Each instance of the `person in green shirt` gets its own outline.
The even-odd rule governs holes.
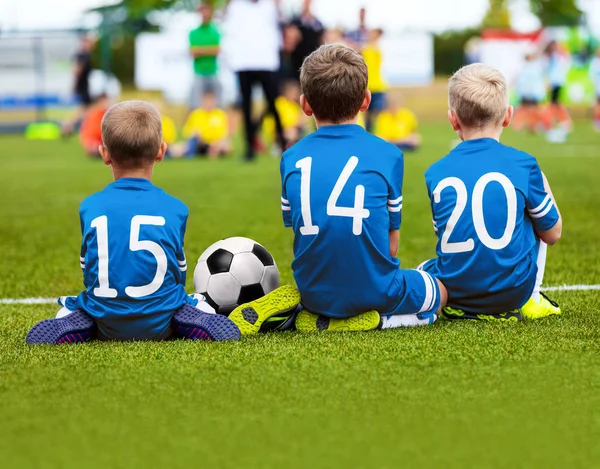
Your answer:
[[[210,4],[202,2],[199,7],[198,10],[202,18],[202,24],[197,28],[191,31],[189,35],[190,53],[194,60],[194,79],[190,104],[190,109],[196,109],[199,105],[201,97],[208,92],[212,92],[220,98],[220,88],[217,74],[218,70],[217,57],[220,51],[220,46],[221,36],[217,28],[213,22],[213,8]]]

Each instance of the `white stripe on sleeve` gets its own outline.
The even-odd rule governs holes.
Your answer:
[[[550,199],[550,195],[548,193],[540,205],[535,208],[531,209],[528,210],[530,214],[534,214],[539,212],[542,211]]]
[[[546,209],[539,213],[534,213],[536,214],[530,213],[530,217],[533,218],[541,218],[545,216],[551,210],[554,205],[554,203],[555,202],[551,201],[546,208]]]
[[[283,205],[281,207],[282,212],[283,211],[291,211],[291,207]]]
[[[286,205],[290,205],[290,204],[289,200],[285,199],[286,198],[281,197],[281,200],[282,204]]]
[[[401,195],[399,198],[395,199],[388,199],[388,205],[397,205],[401,203],[403,199],[403,198]]]
[[[388,208],[389,212],[400,212],[402,209],[402,204],[399,206],[395,207],[388,205]]]

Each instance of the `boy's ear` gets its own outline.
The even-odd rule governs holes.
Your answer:
[[[162,141],[160,146],[159,149],[158,155],[156,157],[154,161],[157,163],[163,161],[165,157],[168,147],[167,143],[163,141]]]
[[[461,129],[461,125],[457,115],[456,114],[454,110],[450,109],[449,111],[448,109],[448,119],[453,128],[453,130],[457,132]]]
[[[360,112],[366,112],[370,106],[372,99],[372,95],[370,91],[368,89],[360,109]]]
[[[105,165],[109,165],[109,167],[112,163],[112,162],[111,158],[105,146],[101,145],[100,144],[98,149],[101,157]]]
[[[303,112],[306,116],[310,117],[314,114],[312,109],[310,105],[303,94],[300,97],[300,105]]]
[[[514,108],[511,104],[507,109],[502,125],[505,128],[509,126],[514,116]]]

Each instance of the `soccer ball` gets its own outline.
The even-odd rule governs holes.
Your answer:
[[[205,296],[207,301],[219,314],[228,315],[239,305],[258,299],[279,287],[280,280],[278,268],[272,255],[260,244],[250,239],[241,237],[234,237],[219,241],[208,248],[200,257],[194,272],[194,283],[195,291]]]

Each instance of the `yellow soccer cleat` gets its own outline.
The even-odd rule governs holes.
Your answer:
[[[312,313],[304,310],[297,315],[295,326],[297,330],[301,332],[333,332],[354,331],[358,332],[375,330],[379,328],[381,323],[381,317],[379,313],[375,311],[370,311],[353,317],[340,319],[338,318],[330,318]]]
[[[238,327],[242,335],[256,334],[261,331],[261,327],[268,319],[278,315],[292,314],[300,303],[301,299],[299,291],[294,286],[286,285],[279,288],[259,299],[239,306],[233,310],[229,317]]]
[[[561,310],[557,303],[551,300],[541,292],[539,303],[532,298],[531,297],[521,309],[524,319],[538,319],[554,315],[561,315]]]

